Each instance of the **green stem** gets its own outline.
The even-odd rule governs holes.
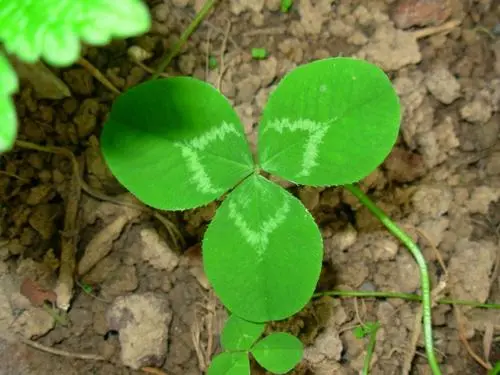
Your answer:
[[[160,75],[171,62],[175,56],[179,53],[181,49],[186,42],[199,25],[208,14],[214,5],[217,0],[206,0],[203,6],[189,25],[184,31],[175,45],[166,55],[161,61],[153,74],[150,79],[153,80],[159,77]]]
[[[364,363],[362,374],[363,375],[368,375],[372,358],[374,352],[376,341],[376,337],[378,330],[380,326],[379,322],[376,322],[374,326],[371,328],[370,337],[367,349],[367,353],[365,358]]]
[[[424,341],[428,362],[434,375],[442,375],[434,352],[432,330],[431,303],[431,299],[430,282],[426,262],[419,248],[413,241],[409,235],[405,232],[395,223],[358,187],[354,185],[346,185],[345,188],[360,200],[361,203],[370,210],[385,227],[407,247],[415,259],[420,269],[420,273],[422,296],[423,322]]]
[[[395,298],[412,301],[422,301],[422,297],[420,295],[407,293],[395,292],[373,291],[359,291],[337,290],[335,291],[320,292],[313,295],[313,298],[318,298],[324,296],[349,297],[381,298]],[[500,309],[500,304],[492,303],[480,303],[475,301],[446,299],[440,299],[435,302],[439,304],[469,306],[477,308],[496,309]]]
[[[496,375],[500,374],[500,362],[496,362],[495,366],[488,372],[488,375]]]

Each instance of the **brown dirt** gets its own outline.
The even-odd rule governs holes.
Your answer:
[[[233,102],[243,120],[250,140],[254,143],[258,118],[269,93],[285,73],[301,63],[329,56],[362,56],[383,66],[392,78],[405,110],[400,140],[388,160],[362,183],[374,200],[420,241],[435,285],[444,278],[436,254],[426,239],[418,237],[416,229],[424,233],[438,249],[449,273],[442,296],[500,303],[499,255],[500,199],[500,38],[480,30],[491,30],[500,21],[499,1],[379,0],[297,0],[290,14],[279,13],[279,0],[260,1],[224,0],[194,35],[167,70],[168,75],[192,75],[216,84],[219,72],[206,69],[207,53],[219,58],[227,23],[231,23],[221,90]],[[78,223],[78,260],[91,248],[98,250],[80,281],[93,286],[94,298],[78,287],[67,317],[30,304],[20,293],[20,285],[27,276],[42,292],[55,288],[61,237],[75,234],[62,232],[72,173],[72,163],[64,156],[19,148],[1,157],[0,207],[0,375],[85,374],[141,374],[140,366],[158,366],[170,375],[200,375],[208,362],[207,352],[216,352],[224,311],[211,294],[200,266],[199,239],[214,212],[215,205],[170,216],[188,240],[183,253],[176,252],[166,229],[148,213],[109,203],[82,193]],[[291,320],[274,324],[270,329],[295,333],[307,344],[306,357],[294,374],[358,374],[363,364],[367,339],[355,339],[351,329],[362,321],[380,321],[371,375],[401,374],[407,361],[411,374],[429,374],[416,320],[420,305],[397,300],[347,299],[324,298],[313,302]],[[325,245],[325,265],[318,290],[349,289],[419,292],[418,268],[410,255],[353,197],[340,189],[292,188],[314,215],[322,229]],[[98,134],[115,95],[78,65],[56,72],[73,95],[59,100],[45,99],[26,82],[16,100],[21,123],[20,139],[39,144],[62,146],[75,152],[85,181],[94,189],[112,196],[125,193],[104,165],[99,153]],[[202,0],[150,0],[155,25],[149,35],[113,43],[105,48],[86,48],[84,57],[98,68],[120,91],[143,81],[149,74],[128,58],[127,48],[137,45],[151,54],[143,63],[153,67],[191,19]],[[454,311],[447,305],[433,308],[436,347],[444,374],[486,374],[460,343]],[[479,357],[484,357],[483,336],[493,328],[494,338],[500,328],[499,312],[461,308],[464,334]],[[103,361],[75,359],[48,354],[24,345],[15,334],[55,349],[102,355]],[[461,24],[447,33],[416,38],[421,27],[433,27],[449,20],[461,20]],[[271,57],[262,61],[253,61],[248,51],[253,47],[266,47]],[[493,341],[488,362],[500,361],[498,340]],[[166,326],[151,337],[150,321]],[[150,309],[140,309],[145,300]]]

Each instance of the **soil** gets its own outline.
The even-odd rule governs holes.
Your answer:
[[[82,190],[76,231],[66,232],[65,220],[69,203],[76,198],[71,160],[65,155],[18,148],[0,157],[0,375],[85,374],[143,374],[155,367],[170,375],[196,375],[204,372],[212,354],[218,352],[219,331],[227,314],[212,293],[202,270],[199,245],[201,235],[214,212],[215,205],[176,214],[164,213],[187,241],[177,247],[166,227],[148,211],[103,200],[101,194],[131,200],[107,169],[100,155],[98,137],[115,94],[95,79],[85,67],[78,65],[57,71],[53,86],[36,84],[36,75],[24,83],[16,100],[20,123],[19,139],[41,145],[66,147],[75,154],[83,180],[97,195]],[[207,66],[208,55],[225,67],[220,87],[239,112],[250,140],[255,145],[257,122],[268,95],[285,73],[299,64],[330,56],[360,56],[378,64],[388,72],[400,96],[404,111],[400,140],[384,164],[362,182],[363,189],[419,242],[429,265],[431,280],[443,297],[500,303],[500,141],[500,2],[496,0],[315,0],[296,0],[289,14],[279,12],[280,0],[223,0],[194,34],[165,73],[169,75],[190,75],[217,84],[219,71]],[[363,366],[368,338],[357,339],[351,330],[362,322],[381,322],[370,374],[429,374],[419,325],[420,304],[396,299],[337,299],[326,297],[312,301],[302,312],[285,322],[272,323],[268,330],[284,330],[295,334],[306,344],[306,356],[294,374],[358,374]],[[324,267],[318,290],[349,290],[420,292],[418,267],[407,250],[384,229],[356,199],[340,188],[321,189],[289,187],[310,208],[322,230],[325,247]],[[85,47],[84,57],[122,91],[150,77],[145,67],[154,67],[201,7],[202,0],[150,0],[154,26],[148,35],[115,42],[104,48]],[[487,372],[468,354],[460,335],[483,360],[492,364],[500,360],[500,314],[496,311],[439,305],[433,308],[436,347],[443,374],[483,374]],[[55,289],[63,238],[76,238],[79,277],[67,315],[42,302],[56,302]],[[33,342],[55,350],[98,355],[92,359],[77,359],[32,348]],[[264,60],[252,60],[250,48],[265,48],[270,55]],[[127,54],[130,46],[143,55],[142,67]],[[444,32],[435,32],[434,28],[454,20],[461,21]],[[254,374],[265,373],[254,364]]]

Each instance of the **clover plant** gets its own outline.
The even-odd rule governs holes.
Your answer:
[[[128,90],[115,101],[101,136],[102,152],[109,167],[119,181],[143,202],[158,209],[182,210],[201,206],[225,197],[205,233],[202,244],[204,269],[217,295],[232,314],[224,330],[222,341],[225,352],[214,359],[210,374],[249,374],[248,351],[263,366],[276,373],[288,372],[300,359],[302,350],[298,340],[285,334],[273,334],[257,342],[265,322],[287,318],[301,310],[311,298],[319,278],[323,256],[322,237],[314,219],[301,202],[285,189],[265,177],[263,171],[301,185],[330,186],[349,184],[364,178],[383,162],[393,146],[398,135],[400,119],[399,101],[389,79],[381,69],[365,61],[351,58],[328,58],[303,65],[288,73],[271,94],[262,115],[258,132],[258,151],[254,162],[239,118],[227,99],[208,83],[190,77],[176,77],[146,82]]]
[[[302,343],[295,337],[286,333],[273,333],[263,339],[259,340],[265,328],[265,323],[255,323],[244,320],[233,314],[227,321],[221,336],[221,345],[224,351],[213,359],[207,375],[218,375],[222,374],[241,375],[245,375],[250,373],[250,369],[249,354],[251,354],[260,365],[269,371],[278,374],[283,374],[289,371],[299,363],[302,357],[303,349]]]
[[[107,44],[114,37],[123,38],[142,34],[148,30],[151,22],[148,8],[139,0],[0,0],[0,41],[5,52],[27,63],[34,63],[42,59],[52,66],[59,67],[71,66],[80,57],[81,41],[90,45],[101,46]],[[14,104],[11,97],[18,89],[17,75],[0,49],[0,152],[5,152],[13,146],[17,132],[17,122]]]

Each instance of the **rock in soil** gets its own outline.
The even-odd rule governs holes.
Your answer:
[[[141,245],[142,250],[141,255],[145,261],[155,268],[164,270],[171,273],[179,263],[179,257],[168,245],[165,240],[160,237],[157,231],[150,228],[146,228],[140,231]]]
[[[396,29],[389,24],[385,24],[378,27],[373,35],[371,40],[357,53],[357,57],[365,59],[380,66],[383,70],[388,71],[398,70],[410,64],[416,64],[420,62],[422,57],[418,43],[415,37],[412,33],[402,31]]]
[[[491,282],[490,277],[490,273],[493,268],[497,247],[494,243],[486,241],[476,242],[463,239],[458,242],[448,268],[449,276],[449,283],[453,298],[465,300],[474,300],[483,303],[488,298]]]
[[[155,367],[161,367],[165,360],[168,347],[168,342],[169,326],[172,318],[172,314],[168,301],[161,296],[153,293],[146,293],[142,294],[136,294],[117,298],[113,303],[107,313],[108,328],[119,332],[119,339],[121,347],[121,357],[123,364],[134,369],[150,366]]]
[[[415,26],[440,25],[450,17],[452,12],[451,4],[451,0],[400,0],[394,8],[392,14],[392,19],[398,28],[405,29]]]
[[[445,104],[449,104],[451,103],[460,97],[460,92],[461,88],[460,84],[457,79],[453,76],[449,70],[444,67],[440,66],[436,67],[429,72],[427,77],[425,83],[428,89],[436,99]]]

